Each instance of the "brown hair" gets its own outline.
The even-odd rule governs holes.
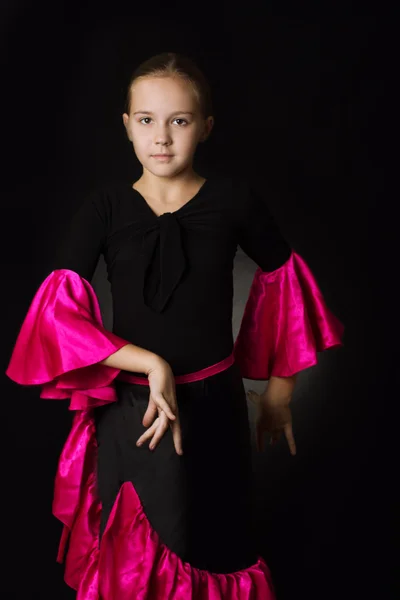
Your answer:
[[[149,77],[168,77],[179,76],[191,85],[199,103],[202,114],[204,118],[213,115],[213,111],[210,87],[204,75],[193,61],[186,56],[171,52],[166,52],[152,57],[143,62],[134,72],[130,80],[127,91],[125,105],[125,113],[130,114],[131,93],[131,89],[134,82],[140,78]]]

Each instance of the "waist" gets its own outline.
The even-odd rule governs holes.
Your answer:
[[[114,302],[113,325],[113,333],[139,347],[144,348],[161,357],[169,364],[175,377],[192,373],[218,363],[232,353],[234,345],[231,313],[225,310],[223,316],[220,310],[214,310],[214,315],[198,313],[197,320],[192,307],[186,311],[190,316],[173,304],[163,313],[159,314],[134,303],[130,306],[123,301]],[[144,374],[137,372],[126,371],[124,372],[142,379]]]
[[[175,376],[175,384],[183,384],[195,382],[217,374],[227,369],[232,366],[235,360],[233,351],[228,357],[217,363],[198,371],[187,374]],[[141,377],[125,372],[120,372],[116,379],[122,381],[129,383],[149,386],[148,377]]]

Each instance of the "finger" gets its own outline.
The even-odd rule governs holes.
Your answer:
[[[175,449],[178,455],[183,455],[182,438],[181,427],[180,423],[179,418],[173,422],[170,423]]]
[[[149,402],[146,411],[143,418],[142,423],[145,427],[149,427],[153,422],[157,415],[157,406],[154,401],[150,393]]]
[[[157,394],[156,396],[152,396],[155,402],[161,409],[170,420],[175,420],[175,415],[172,410],[170,406],[167,402],[162,394]]]
[[[169,423],[168,419],[165,414],[166,413],[161,413],[159,418],[159,422],[153,437],[149,445],[149,450],[154,450],[165,433],[169,427]]]
[[[137,446],[140,446],[146,441],[152,437],[157,429],[158,425],[159,419],[157,418],[152,425],[152,426],[147,429],[138,439],[136,443]]]
[[[282,431],[280,430],[275,430],[271,432],[270,443],[270,445],[276,445],[280,439],[282,434]]]
[[[284,426],[284,433],[288,443],[291,455],[295,455],[296,453],[296,446],[294,437],[291,423],[288,424]]]

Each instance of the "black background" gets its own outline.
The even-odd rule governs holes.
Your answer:
[[[165,50],[179,51],[191,55],[207,75],[214,91],[216,127],[208,143],[198,151],[197,168],[205,176],[214,169],[241,173],[255,179],[268,196],[271,207],[291,244],[310,264],[334,313],[346,324],[345,347],[329,353],[302,381],[301,397],[293,405],[298,455],[292,459],[284,446],[256,459],[261,548],[274,576],[279,600],[394,599],[394,543],[392,517],[395,471],[392,466],[396,424],[392,413],[397,397],[391,341],[396,323],[395,217],[390,213],[396,199],[386,185],[384,152],[392,131],[384,93],[391,52],[390,16],[382,18],[374,5],[286,3],[228,5],[123,3],[117,1],[104,5],[93,2],[16,2],[2,4],[1,37],[2,75],[2,227],[3,321],[2,365],[5,372],[18,330],[36,290],[46,274],[61,228],[90,188],[122,178],[134,179],[141,172],[121,125],[125,90],[131,72],[143,59]],[[2,581],[3,597],[30,600],[75,598],[62,581],[63,567],[54,563],[61,527],[51,514],[53,480],[58,458],[69,429],[71,416],[63,402],[38,400],[38,390],[19,387],[3,376],[2,399],[5,427],[3,437],[3,548],[7,554],[7,569]]]

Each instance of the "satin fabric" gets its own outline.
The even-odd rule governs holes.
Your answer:
[[[235,361],[234,355],[233,353],[225,359],[211,366],[189,374],[179,376],[175,376],[175,384],[184,384],[202,380],[217,374],[232,366]],[[129,383],[137,384],[145,386],[149,386],[148,378],[135,376],[127,372],[121,372],[116,379]]]
[[[100,587],[101,596],[106,600],[116,599],[121,600],[158,598],[168,600],[182,599],[209,600],[217,600],[228,598],[234,600],[249,600],[253,598],[261,600],[269,600],[273,598],[269,571],[264,561],[259,559],[256,564],[239,572],[227,574],[214,574],[198,569],[194,569],[187,563],[182,562],[179,557],[168,550],[159,540],[157,535],[151,528],[133,486],[130,482],[125,482],[121,488],[106,528],[100,549],[99,565],[102,576]],[[144,581],[152,582],[148,588],[142,588]]]
[[[266,380],[273,376],[288,377],[306,368],[317,364],[317,353],[336,346],[341,346],[344,327],[328,308],[316,281],[306,262],[297,253],[293,252],[290,257],[280,268],[272,272],[263,272],[260,268],[256,270],[243,316],[239,333],[234,346],[234,354],[241,371],[242,377],[257,380]]]
[[[96,492],[97,446],[93,408],[117,400],[114,381],[120,370],[94,364],[128,343],[104,329],[96,295],[88,282],[72,271],[59,269],[48,276],[36,294],[21,329],[6,374],[17,383],[28,385],[42,384],[41,398],[66,398],[72,396],[70,408],[76,411],[72,427],[61,454],[55,480],[53,513],[64,525],[57,557],[57,562],[62,562],[68,545],[65,561],[65,582],[77,592],[77,600],[126,600],[136,599],[189,600],[275,600],[269,569],[261,557],[254,565],[235,573],[215,574],[192,567],[159,542],[157,533],[152,529],[131,482],[123,484],[117,497],[103,536],[99,544],[101,505]]]
[[[129,343],[103,327],[100,309],[97,297],[90,283],[73,271],[65,269],[53,271],[43,282],[34,297],[19,332],[6,373],[9,378],[22,385],[42,385],[40,398],[63,399],[71,398],[70,409],[74,410],[116,401],[117,397],[112,382],[121,371],[98,363]]]

